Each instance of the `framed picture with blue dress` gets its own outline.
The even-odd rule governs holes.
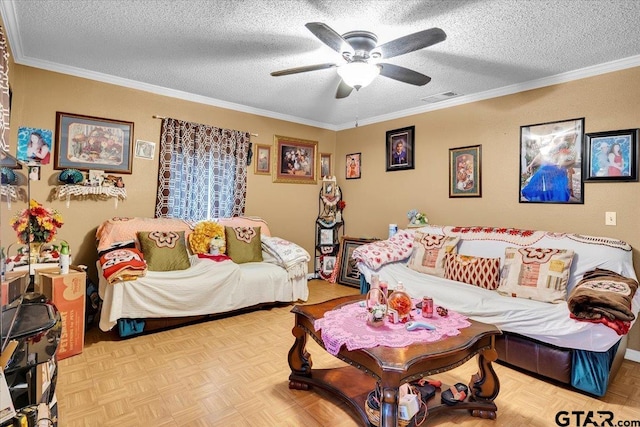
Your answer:
[[[629,129],[624,130],[589,133],[585,134],[584,152],[586,157],[584,167],[585,181],[594,182],[607,182],[618,181],[623,182],[638,181],[638,137],[639,129]]]
[[[584,118],[521,126],[520,133],[520,168],[519,203],[547,203],[584,204],[583,156],[584,124]]]

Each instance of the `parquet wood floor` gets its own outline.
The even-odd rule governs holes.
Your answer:
[[[87,332],[83,354],[60,361],[57,391],[60,427],[226,426],[352,427],[360,424],[342,402],[318,389],[303,391],[289,389],[287,354],[293,342],[291,305],[211,321],[120,341],[114,334],[101,332],[95,327]],[[605,398],[597,399],[544,382],[501,365],[494,365],[502,384],[496,403],[498,408],[497,420],[474,419],[463,411],[429,417],[423,426],[459,425],[469,427],[556,426],[555,418],[557,411],[612,411],[616,420],[640,420],[640,365],[626,360]],[[310,283],[310,303],[356,293],[356,289],[313,279]],[[475,363],[471,361],[460,367],[435,377],[446,383],[467,382],[476,369]],[[314,367],[343,366],[341,362],[322,350],[312,339],[307,347],[312,356]]]

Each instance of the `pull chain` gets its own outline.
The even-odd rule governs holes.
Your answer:
[[[359,88],[356,88],[356,114],[355,127],[357,128],[359,124],[358,125],[359,107]]]

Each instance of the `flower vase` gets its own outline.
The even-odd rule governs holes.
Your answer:
[[[32,242],[30,243],[29,244],[29,260],[30,264],[36,264],[39,262],[41,250],[44,243],[42,242]]]

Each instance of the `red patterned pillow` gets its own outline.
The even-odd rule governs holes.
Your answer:
[[[445,278],[477,286],[490,290],[494,290],[499,286],[500,274],[500,258],[486,258],[448,253],[445,258]]]

